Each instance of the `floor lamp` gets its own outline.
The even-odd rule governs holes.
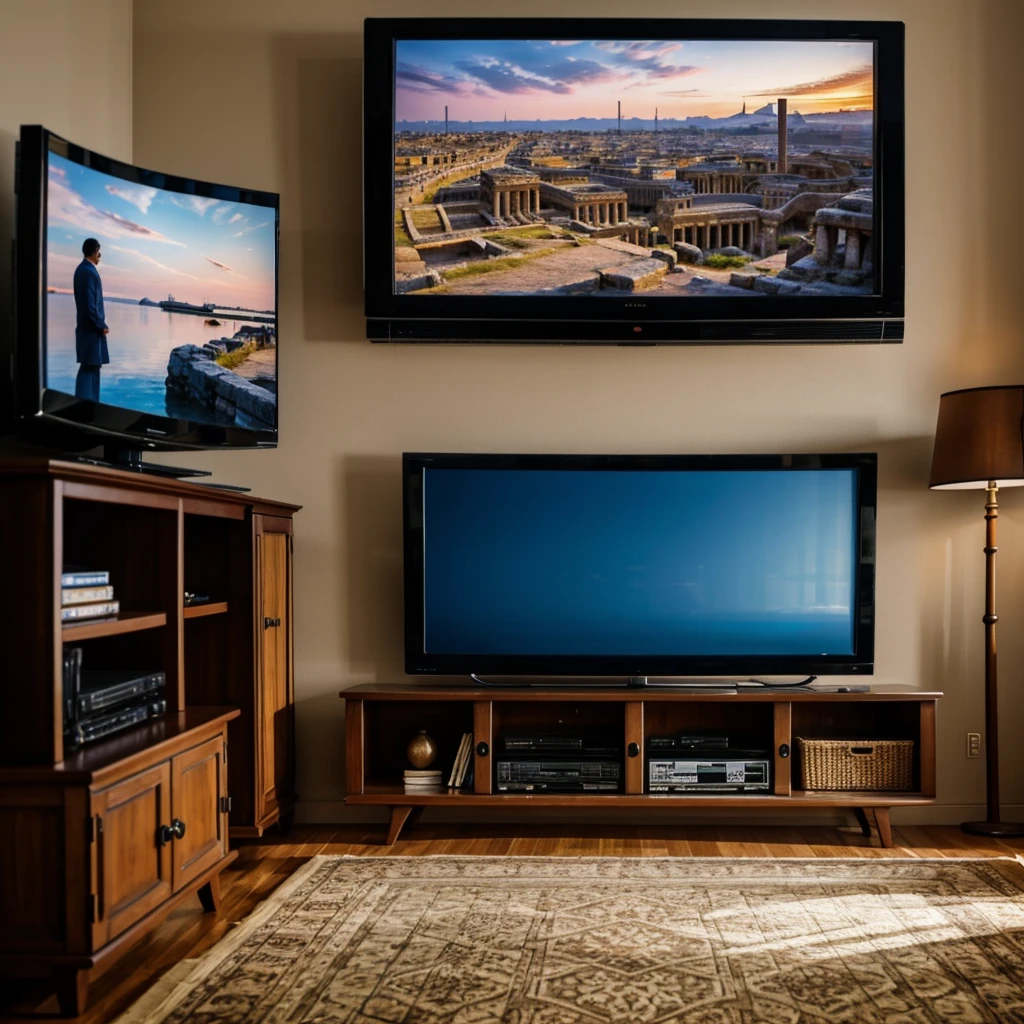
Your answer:
[[[962,823],[962,830],[969,834],[1003,838],[1024,836],[1024,824],[1003,823],[1000,819],[999,791],[995,585],[996,527],[998,515],[998,488],[1024,485],[1024,385],[967,389],[941,394],[930,480],[931,489],[984,489],[989,493],[985,508],[986,532],[986,589],[984,622],[985,630],[985,722],[987,817],[985,821]]]

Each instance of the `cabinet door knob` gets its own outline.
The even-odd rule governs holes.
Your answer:
[[[170,826],[161,824],[157,830],[157,845],[160,847],[166,846],[174,838],[174,834]]]
[[[171,823],[170,827],[170,831],[176,839],[180,839],[184,837],[185,833],[185,824],[181,819],[174,818]]]
[[[640,752],[639,744],[635,742],[630,742],[627,747],[627,753],[629,757],[633,758],[638,756]]]
[[[790,753],[790,748],[788,744],[784,743],[779,746],[778,753],[781,758],[788,758]]]
[[[480,741],[476,747],[476,752],[479,757],[486,757],[489,753],[489,745],[484,741]]]

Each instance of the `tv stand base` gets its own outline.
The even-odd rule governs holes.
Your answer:
[[[853,807],[852,810],[861,829],[862,835],[869,838],[876,832],[879,840],[879,847],[891,850],[893,846],[889,807],[874,807]],[[387,833],[382,845],[389,847],[394,845],[405,827],[414,827],[422,816],[423,806],[389,805],[390,819]]]
[[[175,479],[212,476],[212,471],[192,469],[175,466],[143,462],[143,452],[137,450],[115,445],[104,445],[102,457],[83,455],[69,455],[68,460],[109,468],[142,473]]]
[[[567,822],[575,808],[582,813],[664,815],[676,826],[692,817],[728,812],[753,826],[760,811],[777,818],[794,810],[853,814],[864,836],[887,850],[893,846],[890,809],[934,803],[936,790],[936,712],[939,693],[876,686],[871,692],[814,691],[805,687],[744,689],[722,692],[652,686],[641,689],[494,687],[418,682],[360,684],[340,692],[345,701],[346,805],[387,808],[390,818],[385,841],[390,847],[424,807],[469,812],[473,821],[485,819],[489,808],[528,815],[539,808],[553,809]],[[591,734],[613,742],[621,758],[621,787],[615,792],[500,791],[495,774],[510,735]],[[770,760],[770,792],[650,792],[647,760],[658,752],[654,738],[696,734],[730,738],[733,748],[762,750]],[[903,789],[810,789],[798,738],[869,742],[882,736],[912,741],[909,784]],[[466,733],[472,737],[473,782],[465,787],[420,790],[404,785],[405,744],[423,730],[433,738],[439,753],[431,766],[448,777]]]

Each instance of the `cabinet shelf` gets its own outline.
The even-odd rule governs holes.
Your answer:
[[[582,792],[578,793],[492,793],[484,795],[466,791],[444,790],[426,793],[407,792],[402,783],[365,783],[363,793],[346,795],[346,802],[353,805],[466,806],[608,806],[641,808],[654,806],[693,807],[711,808],[773,806],[777,808],[790,807],[815,807],[910,806],[932,803],[933,799],[919,793],[897,792],[828,792],[794,791],[789,795],[776,795],[771,793],[659,794],[637,794]]]
[[[167,625],[167,615],[163,612],[122,612],[117,617],[64,623],[61,632],[61,640],[65,643],[101,637],[105,637],[159,628]]]
[[[191,619],[227,613],[229,609],[229,605],[227,601],[220,601],[200,604],[196,605],[184,606],[182,614],[184,619]]]

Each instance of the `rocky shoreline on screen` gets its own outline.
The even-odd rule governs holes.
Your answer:
[[[248,419],[269,427],[276,427],[276,395],[274,391],[240,375],[217,361],[221,357],[236,353],[247,346],[253,351],[276,346],[276,333],[264,327],[244,327],[232,337],[208,342],[201,347],[193,344],[178,346],[170,352],[165,385],[168,392],[233,420],[241,413]]]

